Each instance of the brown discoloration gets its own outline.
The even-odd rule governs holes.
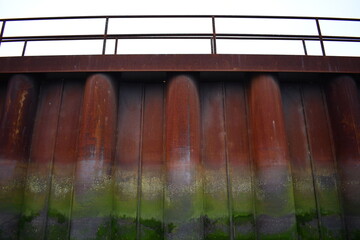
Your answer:
[[[73,183],[77,154],[77,140],[79,132],[80,114],[84,84],[80,81],[74,80],[65,80],[59,119],[54,156],[51,186],[51,191],[49,197],[49,202],[47,228],[46,237],[49,238],[54,234],[54,229],[57,229],[67,236],[69,230]],[[65,219],[58,219],[57,216],[61,216]]]
[[[95,160],[104,163],[111,163],[114,150],[114,146],[116,119],[116,98],[113,97],[117,94],[113,81],[106,75],[102,74],[94,74],[88,78],[85,86],[83,104],[81,116],[82,116],[80,127],[78,160]]]
[[[240,83],[231,82],[229,83],[224,83],[225,89],[225,120],[226,130],[227,152],[229,167],[228,176],[230,179],[233,217],[234,225],[234,238],[239,238],[243,235],[249,235],[255,238],[254,214],[254,198],[253,173],[249,143],[249,137],[248,116],[245,92],[244,86],[244,82]],[[236,222],[236,219],[242,216],[246,216],[248,221]]]
[[[101,227],[109,220],[112,210],[112,168],[115,146],[117,107],[117,90],[114,81],[108,76],[104,74],[94,74],[87,78],[82,105],[76,169],[71,229],[70,238],[81,239],[86,239],[90,236],[95,236]],[[86,216],[90,219],[85,223],[80,220]]]
[[[256,198],[257,230],[260,237],[277,234],[285,233],[292,237],[296,237],[295,218],[295,212],[291,174],[289,164],[288,152],[280,91],[277,81],[272,76],[263,74],[252,77],[250,85],[249,103],[250,113],[250,119],[252,146],[256,172]],[[281,224],[275,225],[271,225],[275,217]]]
[[[141,186],[140,204],[138,217],[143,220],[148,219],[155,219],[163,223],[164,207],[164,186],[165,188],[164,153],[163,149],[164,143],[164,101],[163,84],[159,83],[154,83],[152,84],[145,84],[144,89],[143,123],[142,140],[142,151],[141,174]],[[146,229],[146,226],[141,225],[140,231]],[[156,230],[161,232],[163,228]],[[147,237],[143,233],[142,238]]]
[[[282,89],[284,112],[286,127],[288,143],[289,147],[291,164],[296,171],[298,169],[306,171],[311,171],[310,158],[308,150],[306,127],[303,108],[302,101],[301,93],[299,84],[284,83]]]
[[[333,142],[327,110],[327,107],[325,103],[322,89],[320,84],[303,84],[302,89],[304,110],[308,136],[309,148],[313,165],[314,184],[318,205],[320,225],[320,236],[323,237],[335,236],[337,238],[342,238],[344,228],[342,216],[342,208],[339,199],[339,193],[338,178],[333,146]]]
[[[233,228],[230,216],[232,207],[228,198],[230,189],[229,183],[227,154],[226,135],[224,112],[224,91],[222,83],[205,83],[201,85],[202,133],[202,164],[204,172],[204,215],[215,221],[211,226],[205,225],[205,238],[216,232],[233,239],[231,228]]]
[[[62,94],[63,87],[61,81],[55,81],[51,82],[44,82],[42,83],[40,96],[37,114],[36,116],[37,120],[34,126],[34,132],[32,138],[32,144],[31,151],[30,162],[39,164],[41,163],[48,164],[52,162],[53,155],[57,131],[57,127]]]
[[[294,192],[298,231],[300,236],[305,238],[310,236],[314,238],[319,238],[318,209],[316,194],[314,187],[313,168],[310,156],[307,132],[307,128],[305,120],[303,103],[301,91],[301,85],[297,83],[283,83],[281,88],[282,92],[286,130],[289,149],[290,160],[294,186]]]
[[[360,151],[360,105],[357,87],[355,82],[350,76],[342,76],[334,79],[328,83],[326,92],[332,129],[334,134],[334,138],[336,157],[339,170],[342,189],[343,204],[345,216],[346,227],[350,238],[356,237],[355,233],[360,231]]]
[[[226,135],[224,119],[223,87],[221,83],[204,83],[202,86],[202,137],[203,152],[202,157],[203,166],[212,170],[226,167],[226,158],[225,139]]]
[[[168,84],[166,99],[166,157],[168,165],[187,164],[193,163],[196,164],[200,162],[200,129],[199,96],[196,84],[192,79],[192,78],[186,75],[180,75],[172,78]]]
[[[34,123],[34,117],[36,112],[38,93],[36,84],[30,77],[23,75],[15,75],[10,79],[7,92],[5,105],[3,110],[3,114],[0,125],[0,158],[8,160],[12,159],[26,161],[28,155],[33,123]]]
[[[83,82],[74,80],[66,80],[64,83],[64,88],[61,107],[60,113],[59,120],[58,132],[56,142],[54,158],[54,163],[59,165],[64,164],[73,164],[76,162],[77,150],[77,141],[79,130],[80,114],[83,92]]]
[[[188,75],[176,75],[171,78],[168,84],[166,94],[166,156],[167,176],[165,218],[165,225],[174,224],[175,229],[167,234],[167,238],[198,239],[203,236],[202,225],[200,218],[201,213],[202,197],[201,169],[199,168],[200,160],[200,109],[199,96],[196,84],[193,78]]]
[[[164,96],[163,91],[163,84],[145,84],[144,115],[144,123],[142,151],[143,151],[143,167],[154,165],[161,165],[164,163],[163,156],[163,141],[164,119],[164,107],[163,100]]]
[[[119,96],[119,105],[118,128],[117,148],[115,164],[120,168],[125,168],[137,172],[137,169],[140,157],[140,147],[141,134],[142,96],[142,85],[129,83],[123,83],[120,85]]]
[[[24,204],[23,217],[32,219],[30,221],[26,221],[20,233],[20,238],[22,239],[26,237],[33,238],[42,238],[45,236],[49,194],[52,174],[52,167],[58,124],[63,86],[62,81],[54,81],[52,82],[43,82],[41,88],[38,106],[32,139],[31,149],[24,200]]]
[[[7,82],[7,81],[0,78],[0,123],[1,121],[3,113],[4,115],[3,111],[5,104],[6,98]]]
[[[356,57],[312,56],[268,55],[225,54],[193,54],[189,55],[185,54],[160,54],[156,55],[115,55],[71,56],[43,56],[21,57],[0,57],[0,73],[20,73],[43,72],[100,72],[151,71],[200,71],[257,72],[312,72],[335,73],[360,73],[360,58]]]
[[[136,84],[125,82],[120,84],[119,93],[118,133],[117,138],[116,156],[114,166],[114,214],[117,219],[117,224],[123,228],[127,228],[136,237],[137,227],[136,219],[139,213],[138,211],[139,191],[139,170],[141,158],[141,145],[143,101],[143,84]],[[126,236],[126,233],[120,232],[119,236]]]
[[[2,115],[0,113],[0,227],[1,237],[8,239],[15,239],[17,236],[23,198],[27,166],[27,162],[29,155],[31,135],[34,121],[34,116],[36,112],[37,94],[37,86],[34,80],[27,76],[23,75],[15,75],[9,80],[7,93],[3,95],[4,105],[0,106],[0,111],[3,110]],[[5,89],[0,90],[5,93]]]
[[[254,159],[258,167],[277,166],[275,165],[284,166],[288,165],[289,160],[288,157],[288,150],[286,140],[284,119],[282,109],[282,104],[279,87],[277,82],[271,75],[258,75],[253,78],[251,82],[249,99],[250,109],[250,119],[252,135],[252,143],[254,151]]]
[[[241,165],[246,168],[250,170],[250,156],[249,149],[248,128],[247,119],[248,115],[247,110],[244,87],[241,83],[225,83],[226,91],[226,111],[227,141],[229,160],[230,164]]]
[[[327,84],[326,92],[329,109],[329,114],[333,129],[336,151],[336,156],[339,163],[360,163],[360,104],[355,81],[351,77],[343,76],[334,79]]]

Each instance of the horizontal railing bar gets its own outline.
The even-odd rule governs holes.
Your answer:
[[[0,21],[24,21],[47,20],[60,20],[83,19],[90,19],[123,18],[213,18],[211,17],[218,18],[240,18],[245,19],[243,18],[252,19],[256,18],[259,19],[288,19],[309,20],[313,20],[317,19],[322,20],[348,21],[360,21],[360,18],[348,18],[326,17],[319,17],[297,16],[274,16],[252,15],[100,15],[98,16],[78,16],[56,17],[50,17],[20,18],[16,18],[0,19]]]
[[[52,40],[92,40],[103,39],[105,35],[51,35],[49,36],[25,36],[3,37],[1,38],[3,42],[16,41],[23,41],[27,40],[29,41]],[[186,39],[192,37],[190,38],[194,38],[209,39],[213,37],[211,33],[189,33],[180,34],[176,33],[172,34],[168,34],[108,34],[106,39],[113,39],[117,38],[122,39],[127,38],[131,39],[142,38],[177,38],[177,37]],[[217,39],[224,38],[247,38],[256,37],[261,38],[272,39],[276,40],[282,38],[297,40],[319,40],[319,37],[316,35],[296,35],[274,34],[225,34],[217,33]],[[360,40],[360,37],[340,36],[323,36],[323,40],[336,40],[340,41],[344,40]]]
[[[270,35],[248,34],[218,34],[216,38],[219,39],[230,39],[267,40],[294,40],[319,41],[319,37],[310,35],[301,35],[297,36],[287,35]],[[179,39],[212,39],[212,35],[210,34],[147,34],[116,35],[111,35],[107,35],[107,40],[114,39]],[[101,35],[78,35],[74,36],[44,36],[22,37],[3,37],[1,42],[12,42],[35,41],[55,41],[88,40],[103,40],[105,36]],[[339,37],[325,36],[322,41],[356,42],[360,42],[360,37]]]

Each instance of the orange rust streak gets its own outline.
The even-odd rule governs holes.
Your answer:
[[[112,80],[104,74],[95,74],[88,78],[85,89],[83,102],[82,117],[79,138],[79,147],[78,160],[96,160],[110,163],[113,155],[113,144],[115,135],[116,117],[116,89]]]
[[[31,137],[32,128],[34,121],[34,115],[36,111],[37,93],[37,87],[33,80],[24,75],[15,75],[9,82],[4,110],[0,125],[0,156],[5,159],[9,159],[25,160],[29,149],[29,141]]]
[[[200,163],[200,129],[199,96],[196,85],[190,76],[184,75],[180,75],[171,79],[167,90],[166,103],[166,158],[169,164],[175,164]]]
[[[250,118],[254,151],[254,157],[256,164],[260,167],[279,165],[286,165],[288,161],[288,152],[285,133],[285,128],[282,109],[282,105],[279,86],[276,80],[272,77],[268,75],[258,75],[252,79],[249,98],[250,110]]]

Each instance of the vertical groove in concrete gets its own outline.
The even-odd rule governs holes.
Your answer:
[[[289,148],[289,153],[293,179],[297,225],[298,233],[301,239],[319,239],[320,237],[319,233],[320,229],[318,216],[316,192],[314,189],[314,182],[312,162],[309,150],[308,138],[301,91],[299,83],[282,83],[282,93],[284,112],[286,130]]]
[[[142,141],[143,139],[142,150],[142,155],[141,200],[140,205],[141,210],[140,215],[140,233],[141,239],[145,239],[150,236],[160,240],[164,238],[163,217],[164,208],[163,201],[164,177],[163,167],[164,163],[163,154],[163,150],[164,114],[164,103],[163,86],[159,83],[149,83],[144,86],[145,93],[144,97],[143,132]]]
[[[6,94],[7,89],[7,85],[8,81],[1,78],[0,79],[0,122],[2,118],[3,113],[4,114],[3,110],[5,105],[6,98],[7,92]]]
[[[116,220],[114,230],[116,230],[114,237],[122,239],[136,239],[137,235],[137,218],[141,213],[138,212],[139,183],[140,173],[139,169],[141,158],[141,137],[142,131],[141,127],[142,123],[143,95],[143,84],[136,84],[125,82],[120,84],[119,93],[118,131],[116,147],[116,153],[114,167],[114,209],[113,213]]]
[[[205,234],[205,239],[219,238],[220,237],[231,239],[230,230],[229,211],[228,192],[226,148],[226,144],[225,140],[226,136],[224,117],[223,90],[222,83],[216,83],[206,82],[201,85],[201,104],[202,136],[202,160],[204,188],[204,212]]]
[[[64,87],[60,112],[59,117],[58,129],[57,133],[53,164],[51,187],[49,194],[48,212],[47,214],[46,239],[52,239],[65,238],[69,235],[72,204],[72,192],[74,181],[74,173],[77,156],[77,143],[79,133],[80,113],[84,86],[82,82],[74,79],[69,79],[64,81]]]
[[[174,75],[168,83],[166,94],[166,154],[167,174],[165,212],[165,230],[167,239],[203,239],[202,202],[202,172],[200,164],[200,110],[199,95],[195,80],[190,75]]]
[[[41,89],[32,138],[31,150],[27,174],[26,185],[24,196],[24,203],[22,217],[22,221],[19,239],[44,239],[45,236],[49,197],[49,193],[51,185],[52,172],[52,168],[56,139],[60,109],[63,87],[63,80],[47,82],[43,81]]]
[[[333,151],[331,131],[330,131],[328,123],[327,110],[324,102],[322,89],[320,83],[302,83],[303,103],[308,139],[310,153],[313,167],[314,185],[318,206],[318,211],[320,231],[320,238],[333,238],[340,239],[344,238],[344,230],[341,207],[339,199],[339,188],[337,180],[337,171]]]
[[[343,205],[346,226],[348,233],[348,238],[353,239],[359,237],[360,229],[360,148],[360,105],[357,87],[355,82],[350,76],[341,76],[331,80],[327,85],[326,92],[329,114],[334,137],[336,158],[339,171],[341,184]]]
[[[117,90],[113,80],[105,74],[94,74],[87,79],[83,98],[78,147],[78,151],[75,182],[71,232],[70,239],[87,239],[97,237],[104,239],[109,238],[113,232],[108,230],[111,226],[112,198],[113,191],[112,176],[113,151],[115,148],[115,136],[117,109]]]
[[[258,236],[262,239],[273,238],[285,238],[287,239],[296,238],[297,234],[292,180],[289,162],[288,150],[286,140],[285,128],[280,91],[277,81],[271,75],[261,74],[253,77],[250,84],[249,104],[250,106],[250,121],[252,133],[252,138],[253,154],[256,172],[256,216]]]
[[[7,91],[4,97],[4,104],[2,110],[2,116],[0,116],[0,234],[0,238],[7,239],[18,239],[18,226],[22,208],[23,196],[27,167],[27,163],[29,156],[32,132],[37,105],[38,92],[37,85],[33,79],[25,75],[14,75],[9,81]]]

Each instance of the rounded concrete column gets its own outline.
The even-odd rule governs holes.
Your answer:
[[[19,219],[21,212],[21,207],[23,200],[24,185],[26,176],[27,164],[29,156],[31,135],[36,111],[38,94],[36,82],[28,76],[24,75],[15,75],[9,80],[2,117],[0,120],[0,227],[1,237],[8,239],[16,239],[18,230]]]
[[[281,97],[278,83],[273,76],[266,74],[255,75],[251,80],[249,92],[249,101],[251,136],[251,141],[253,152],[253,158],[256,172],[255,176],[256,208],[256,225],[259,238],[264,239],[278,237],[289,239],[296,238],[297,235],[294,204],[292,180],[289,162]]]
[[[357,86],[354,80],[348,76],[340,76],[330,81],[327,85],[326,93],[330,119],[333,133],[336,158],[340,176],[344,212],[346,228],[350,239],[355,239],[360,230],[360,105]]]
[[[108,76],[103,74],[94,74],[87,79],[83,99],[78,146],[78,152],[76,169],[72,219],[71,234],[71,239],[89,239],[98,236],[102,238],[110,237],[112,231],[105,231],[103,230],[111,226],[111,218],[113,197],[112,192],[112,167],[114,155],[117,111],[117,92],[114,81]]]
[[[166,114],[166,134],[165,138],[166,152],[166,161],[167,177],[165,203],[165,230],[167,239],[202,239],[203,235],[201,216],[202,212],[202,184],[200,162],[200,107],[198,90],[194,78],[188,75],[178,75],[171,78],[168,84],[166,92],[166,104],[165,108]]]

